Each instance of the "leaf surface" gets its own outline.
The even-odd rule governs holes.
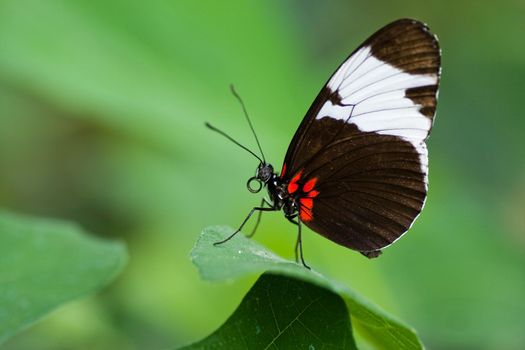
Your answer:
[[[363,297],[345,285],[326,277],[314,270],[307,270],[301,265],[278,256],[255,241],[239,234],[226,243],[219,246],[213,246],[213,243],[219,241],[234,231],[228,227],[209,227],[204,229],[191,254],[192,261],[197,267],[204,280],[217,281],[231,280],[247,274],[253,274],[267,272],[273,275],[280,275],[291,283],[301,281],[341,297],[350,316],[354,332],[359,334],[368,343],[378,349],[422,349],[423,345],[414,330]],[[248,294],[239,308],[222,327],[210,336],[215,338],[224,336],[228,339],[223,332],[238,319],[240,309],[244,308],[250,293],[257,289],[260,283],[269,283],[264,274]],[[294,298],[288,298],[283,294],[272,294],[280,301],[271,301],[275,304],[280,303],[281,307],[294,303]],[[324,327],[323,316],[320,314],[315,330]],[[242,337],[235,337],[236,342],[225,347],[240,345],[240,340],[247,341]],[[266,288],[281,288],[280,286],[272,287]],[[225,344],[223,339],[220,344]],[[213,348],[221,348],[214,345]]]
[[[337,294],[307,282],[285,276],[266,273],[262,275],[245,297],[241,304],[223,326],[206,338],[199,342],[189,346],[183,349],[213,349],[217,348],[240,349],[356,349],[352,334],[349,315],[343,299]]]
[[[106,285],[119,273],[125,264],[127,258],[125,246],[118,242],[112,242],[89,236],[77,226],[56,220],[30,218],[0,211],[0,344],[21,330],[26,328],[60,305],[79,297],[92,293]]]

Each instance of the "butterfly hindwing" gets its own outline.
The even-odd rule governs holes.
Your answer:
[[[323,88],[308,111],[294,137],[286,155],[281,176],[287,182],[294,182],[293,193],[299,200],[301,220],[315,231],[339,244],[363,252],[376,251],[390,244],[407,231],[423,207],[427,190],[428,157],[425,141],[430,132],[434,118],[440,70],[440,52],[437,40],[423,23],[414,20],[404,19],[393,22],[376,32],[345,60]]]

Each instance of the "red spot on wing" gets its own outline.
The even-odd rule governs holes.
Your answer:
[[[304,210],[302,209],[300,213],[300,215],[301,221],[306,222],[312,221],[313,219],[313,215],[311,211],[312,210],[304,209]]]
[[[288,193],[292,194],[298,191],[301,186],[302,186],[302,191],[298,193],[299,206],[299,211],[300,219],[304,222],[308,222],[313,220],[313,212],[314,198],[318,196],[320,192],[314,189],[318,179],[317,177],[312,178],[302,185],[299,184],[301,180],[302,170],[295,174],[289,183],[287,187]],[[283,174],[286,170],[286,167],[283,165]]]
[[[300,217],[302,221],[308,222],[313,220],[313,212],[314,198],[318,196],[320,192],[314,189],[317,181],[317,177],[316,177],[309,180],[304,184],[302,188],[304,195],[299,199],[300,211]]]
[[[303,187],[303,192],[305,192],[306,193],[311,191],[314,187],[317,181],[317,177],[314,177],[305,183]]]
[[[284,163],[281,171],[280,177],[283,178],[285,176],[286,170],[286,163]]]
[[[299,199],[300,205],[300,216],[301,220],[305,222],[313,220],[313,215],[312,211],[313,207],[313,199],[311,198],[301,198]]]
[[[297,183],[299,180],[301,176],[302,172],[302,170],[301,170],[294,176],[288,185],[288,192],[290,193],[294,193],[299,187],[299,185]]]
[[[302,209],[303,207],[311,210],[313,207],[313,199],[311,198],[300,198],[300,202]]]
[[[320,192],[315,190],[308,192],[307,195],[308,198],[314,198],[318,196]]]

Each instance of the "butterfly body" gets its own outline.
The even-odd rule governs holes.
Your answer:
[[[266,187],[270,201],[264,200],[263,203],[267,204],[270,208],[276,211],[283,210],[285,217],[292,219],[296,217],[299,209],[296,198],[289,193],[287,189],[288,184],[284,182],[282,177],[275,173],[271,164],[263,162],[258,167],[256,171],[256,176],[250,179],[249,182],[253,180],[257,180]],[[253,192],[258,192],[260,188],[258,188]]]

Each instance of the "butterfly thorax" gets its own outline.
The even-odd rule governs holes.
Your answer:
[[[275,173],[272,165],[268,163],[264,162],[257,167],[255,176],[248,181],[248,189],[252,192],[256,193],[262,186],[266,186],[269,196],[271,207],[276,210],[283,210],[286,217],[295,217],[298,210],[296,202],[296,198],[289,193],[288,189],[288,183],[280,176]],[[261,187],[255,188],[251,187],[250,183],[254,180],[259,183]]]
[[[269,196],[274,208],[279,209],[283,209],[285,216],[290,217],[294,216],[297,212],[297,207],[295,198],[288,193],[287,188],[287,183],[285,183],[281,177],[274,173],[273,173],[270,179],[266,183],[267,188]]]

